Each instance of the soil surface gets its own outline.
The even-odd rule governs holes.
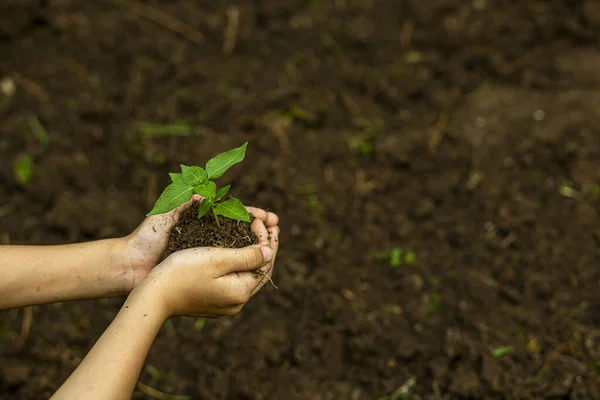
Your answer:
[[[249,140],[247,159],[226,174],[235,196],[245,203],[274,211],[281,217],[281,245],[273,277],[280,290],[267,285],[236,317],[215,320],[173,319],[164,325],[148,357],[134,399],[154,399],[151,389],[195,399],[561,399],[599,399],[600,387],[600,7],[597,1],[329,0],[133,1],[9,0],[0,4],[0,243],[57,244],[127,235],[138,226],[180,163],[193,166]],[[49,305],[0,312],[0,399],[46,399],[68,377],[119,310],[123,298]]]
[[[219,215],[219,225],[218,225],[211,211],[198,219],[198,211],[199,201],[194,201],[191,206],[182,212],[179,221],[172,230],[169,239],[167,248],[161,258],[164,259],[176,251],[197,247],[212,247],[239,248],[258,243],[257,237],[250,229],[252,223],[234,220]]]

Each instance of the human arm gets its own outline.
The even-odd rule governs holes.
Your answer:
[[[189,206],[189,202],[168,213],[147,217],[133,233],[123,238],[108,239],[75,244],[48,246],[22,246],[18,245],[0,246],[0,300],[0,309],[19,307],[63,301],[109,297],[129,294],[134,287],[158,264],[160,256],[166,249],[169,233],[178,220],[182,210]],[[278,219],[276,215],[257,208],[248,207],[249,211],[269,228],[277,225]]]
[[[244,305],[269,279],[278,248],[278,226],[266,228],[262,220],[258,219],[252,223],[252,229],[257,235],[260,244],[239,249],[199,248],[184,250],[171,255],[148,274],[131,293],[116,317],[75,371],[54,395],[51,400],[90,399],[130,399],[146,356],[156,335],[167,318],[180,315],[199,316],[212,318],[239,313]],[[261,271],[258,278],[251,273],[255,270]],[[267,254],[263,254],[263,248],[268,249]]]
[[[121,243],[119,239],[108,239],[84,243],[52,246],[22,246],[16,245],[0,246],[0,294],[0,309],[10,308],[70,300],[116,296],[126,293],[127,270],[124,260],[121,256]]]

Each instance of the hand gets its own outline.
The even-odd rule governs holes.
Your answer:
[[[153,298],[159,298],[164,306],[164,311],[166,318],[173,316],[190,316],[214,318],[225,315],[233,315],[239,313],[245,304],[270,278],[278,248],[278,238],[279,228],[275,225],[268,229],[261,218],[256,218],[250,227],[259,240],[259,244],[238,249],[214,248],[196,248],[183,250],[172,254],[148,274],[135,291],[145,292]]]
[[[198,195],[194,195],[193,199],[168,213],[147,217],[137,229],[123,240],[120,253],[127,270],[122,276],[127,280],[124,284],[128,292],[134,289],[155,266],[159,263],[161,254],[166,250],[170,232],[177,223],[182,212],[195,201],[199,201],[203,198]],[[270,231],[276,228],[279,233],[277,226],[279,219],[276,214],[252,207],[246,209],[256,218],[262,220],[266,228]]]

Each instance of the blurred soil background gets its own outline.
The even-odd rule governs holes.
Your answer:
[[[150,353],[134,398],[220,399],[388,399],[600,399],[600,1],[326,0],[138,1],[2,0],[0,12],[0,244],[55,244],[122,236],[136,228],[180,163],[203,164],[210,156],[249,141],[247,160],[224,177],[244,203],[269,209],[281,215],[281,248],[274,279],[280,290],[268,286],[236,317],[217,320],[174,319],[165,324]],[[0,399],[39,399],[49,397],[75,368],[118,311],[123,298],[50,305],[0,312]]]

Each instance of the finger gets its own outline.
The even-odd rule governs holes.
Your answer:
[[[250,207],[246,207],[249,213],[253,215],[256,218],[260,219],[264,222],[267,227],[276,226],[279,222],[279,217],[275,213],[269,212],[259,208],[248,206]]]
[[[223,248],[215,249],[212,253],[211,258],[214,264],[219,268],[218,275],[221,277],[236,272],[247,272],[255,270],[271,260],[273,255],[272,250],[266,246],[258,245],[253,245],[238,249],[227,249]]]
[[[248,206],[246,208],[248,212],[254,216],[256,218],[262,220],[264,224],[265,223],[267,222],[268,213],[264,210],[259,208]]]
[[[276,226],[268,229],[269,235],[269,240],[270,246],[273,252],[273,257],[271,261],[265,266],[258,270],[263,272],[265,276],[261,277],[258,283],[253,289],[250,295],[252,297],[261,290],[264,285],[268,283],[271,279],[279,246],[279,235],[280,229]]]
[[[270,278],[272,275],[273,267],[274,267],[277,254],[279,246],[279,234],[280,230],[278,226],[268,228],[268,234],[269,246],[273,252],[273,256],[270,263],[269,263],[258,270],[262,272]]]
[[[258,244],[261,245],[265,246],[269,246],[269,242],[268,238],[269,234],[266,227],[261,219],[255,219],[252,223],[250,228],[252,232],[254,232],[258,240]]]
[[[267,228],[275,226],[279,224],[279,217],[275,213],[269,212],[267,214],[267,220],[264,224],[268,227]]]
[[[258,270],[261,274],[271,276],[272,269],[274,265],[279,245],[279,234],[280,230],[278,226],[267,228],[267,235],[268,245],[271,249],[273,253],[273,256],[270,262],[260,267]]]

